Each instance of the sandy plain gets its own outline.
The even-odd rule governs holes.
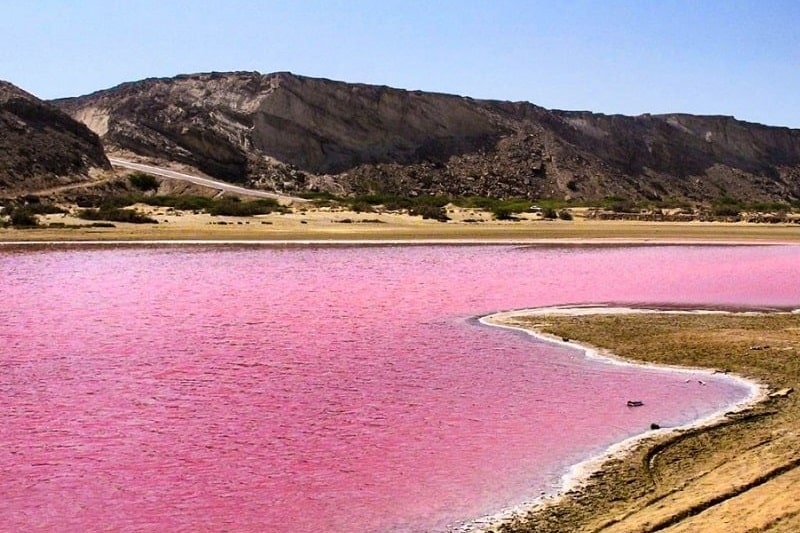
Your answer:
[[[159,224],[134,224],[114,222],[114,228],[91,227],[87,221],[63,214],[47,215],[40,218],[40,227],[28,229],[0,229],[0,241],[80,241],[225,240],[273,241],[396,240],[422,241],[426,240],[533,241],[599,241],[746,242],[800,242],[800,224],[758,224],[752,223],[603,221],[586,218],[581,210],[576,210],[574,220],[544,220],[532,214],[522,215],[518,221],[496,221],[488,212],[448,207],[449,222],[440,222],[398,213],[362,213],[324,208],[294,207],[291,212],[247,217],[217,217],[202,213],[185,212],[139,205],[137,209],[157,219]]]

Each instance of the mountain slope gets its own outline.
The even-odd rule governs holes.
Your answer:
[[[745,123],[731,117],[678,115],[609,116],[585,112],[547,110],[532,104],[484,100],[303,77],[287,73],[266,74],[241,72],[198,74],[128,83],[82,97],[58,100],[54,103],[95,130],[110,149],[123,149],[151,157],[188,163],[216,177],[282,191],[319,188],[347,192],[391,192],[403,194],[435,194],[589,198],[621,196],[633,199],[712,199],[725,195],[764,200],[784,200],[800,198],[800,130]]]
[[[13,193],[17,191],[25,191],[78,181],[87,177],[92,169],[111,169],[100,140],[91,130],[55,107],[42,101],[9,83],[0,80],[0,193]]]

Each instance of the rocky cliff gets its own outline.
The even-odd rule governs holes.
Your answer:
[[[93,169],[111,169],[100,140],[91,130],[62,111],[42,101],[9,83],[0,80],[0,194],[11,194],[55,186],[85,179]]]
[[[800,198],[800,130],[745,123],[731,117],[678,115],[608,116],[594,113],[548,110],[531,104],[483,100],[302,77],[287,73],[267,74],[243,72],[198,74],[133,82],[78,98],[58,100],[54,103],[98,133],[110,149],[121,149],[152,157],[191,164],[215,177],[286,192],[308,189],[325,189],[340,192],[389,192],[403,194],[434,194],[578,198],[593,199],[616,195],[633,199],[675,199],[708,200],[724,195],[761,200],[788,200]]]

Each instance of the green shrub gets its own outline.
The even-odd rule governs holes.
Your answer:
[[[501,205],[497,205],[490,209],[496,220],[515,220],[514,212],[509,207]]]
[[[112,208],[91,208],[80,210],[77,217],[87,220],[92,220],[111,221],[138,224],[144,224],[146,223],[157,224],[158,221],[134,210],[111,207]]]
[[[374,206],[382,205],[386,209],[392,211],[404,210],[405,209],[410,210],[422,207],[432,207],[439,208],[443,207],[449,203],[450,199],[444,196],[430,195],[426,195],[414,197],[399,196],[390,194],[375,193],[373,194],[358,196],[350,200],[350,206],[352,210],[355,205],[362,207],[365,205]],[[366,212],[370,211],[362,208]]]
[[[347,202],[344,199],[332,193],[323,191],[315,192],[307,192],[298,193],[299,197],[310,200],[313,205],[317,207],[329,207]]]
[[[183,196],[177,196],[165,195],[163,196],[156,196],[140,198],[139,201],[148,205],[162,207],[169,207],[180,210],[189,211],[200,211],[208,209],[214,205],[216,201],[211,198],[191,195]]]
[[[632,202],[625,200],[617,201],[610,204],[609,209],[616,213],[634,213],[638,211],[637,206]]]
[[[712,214],[717,217],[738,217],[740,213],[740,206],[724,204],[722,205],[715,205],[712,209]]]
[[[242,201],[234,197],[227,197],[215,201],[206,211],[213,216],[250,216],[268,214],[274,212],[286,210],[275,199],[265,198],[249,201]]]
[[[159,180],[154,176],[144,172],[137,171],[128,175],[128,181],[135,188],[144,192],[158,190],[159,186]]]
[[[458,206],[463,208],[476,209],[491,211],[497,204],[499,200],[491,198],[474,196],[472,197],[462,197],[454,199],[453,203]]]
[[[225,197],[218,199],[200,196],[189,195],[183,196],[163,195],[161,196],[137,197],[113,197],[111,202],[101,204],[101,208],[132,205],[132,203],[141,203],[158,207],[166,207],[184,211],[204,211],[215,216],[250,216],[285,211],[284,207],[280,206],[277,200],[269,198],[262,198],[254,200],[242,201],[237,197]]]
[[[97,207],[101,209],[115,209],[127,207],[139,202],[141,197],[132,195],[119,195],[100,199],[95,205],[89,207]]]
[[[746,205],[746,210],[750,211],[763,213],[770,212],[786,212],[791,210],[791,206],[784,202],[754,202]]]
[[[741,201],[726,194],[719,197],[714,203],[716,205],[732,205],[737,206],[741,205]]]
[[[551,220],[555,220],[558,216],[557,212],[554,208],[547,207],[542,210],[542,214],[543,218]]]
[[[340,197],[332,193],[325,191],[306,191],[298,194],[298,197],[310,200],[331,201],[338,201],[342,199]]]
[[[366,213],[374,212],[373,204],[363,201],[355,200],[349,203],[349,209],[357,213],[367,212]]]
[[[741,201],[727,195],[723,195],[714,202],[712,206],[712,214],[716,217],[738,217],[740,213],[744,208]]]
[[[12,208],[9,214],[9,224],[14,227],[21,228],[38,226],[38,220],[34,211],[30,209],[27,207],[20,207]]]
[[[499,220],[511,220],[515,218],[514,215],[528,211],[532,207],[533,203],[529,200],[521,198],[500,199],[485,197],[464,197],[453,200],[454,205],[464,208],[479,209],[493,213],[494,217]]]
[[[409,211],[409,214],[413,216],[420,216],[424,219],[430,219],[445,222],[450,220],[444,208],[433,205],[417,205]]]
[[[412,198],[412,201],[415,206],[429,206],[436,207],[440,208],[445,206],[451,202],[450,198],[445,196],[433,195],[424,195]]]

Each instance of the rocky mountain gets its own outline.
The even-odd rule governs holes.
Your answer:
[[[311,78],[285,73],[236,72],[196,74],[128,83],[81,97],[55,101],[56,105],[94,130],[110,150],[125,150],[153,158],[184,162],[218,178],[285,192],[320,189],[341,192],[373,192],[598,199],[612,195],[632,199],[673,199],[710,200],[725,195],[756,200],[791,200],[800,198],[800,130],[751,124],[723,116],[661,115],[625,116],[545,109],[529,103],[496,101]]]
[[[42,101],[9,83],[0,80],[0,195],[35,190],[83,180],[94,170],[109,170],[110,166],[98,136],[83,124],[51,105]]]

